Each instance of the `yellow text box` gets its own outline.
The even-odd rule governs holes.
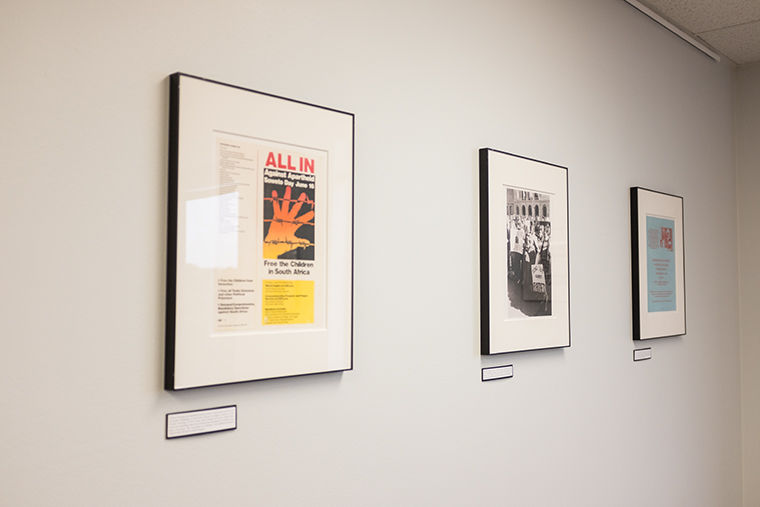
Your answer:
[[[314,281],[270,280],[264,280],[262,294],[262,325],[309,324],[314,323]]]

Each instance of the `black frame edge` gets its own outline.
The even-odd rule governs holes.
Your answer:
[[[683,296],[683,304],[684,308],[683,313],[683,325],[684,333],[675,336],[683,336],[687,334],[688,321],[687,316],[687,292],[686,285],[687,287],[686,267],[685,269],[686,261],[686,254],[685,231],[686,223],[684,203],[685,199],[681,196],[673,196],[679,198],[681,202],[681,241],[683,253],[682,264],[683,288],[684,295]]]
[[[568,167],[538,159],[521,155],[514,153],[496,149],[492,148],[482,148],[489,151],[522,159],[535,162],[546,165],[552,166],[561,169],[568,170]]]
[[[638,242],[638,191],[640,187],[630,187],[631,238],[631,254],[632,276],[632,331],[634,340],[640,340],[640,297],[639,274],[640,265],[639,265]]]
[[[212,388],[260,382],[283,380],[301,377],[305,377],[317,375],[334,374],[341,374],[347,371],[352,371],[353,365],[351,367],[332,370],[294,374],[275,377],[270,377],[244,380],[216,383],[212,384],[196,385],[185,387],[175,387],[170,390],[174,391],[189,391],[208,388]]]
[[[177,225],[178,185],[179,117],[180,72],[170,75],[169,118],[168,161],[168,192],[167,215],[167,250],[166,285],[165,340],[165,357],[164,390],[175,390],[175,358],[176,346],[175,337],[176,315],[176,285]]]
[[[572,345],[572,329],[571,300],[571,249],[570,242],[571,244],[570,223],[570,198],[569,175],[569,169],[568,167],[556,165],[556,166],[565,170],[565,184],[566,216],[566,222],[567,262],[567,298],[568,326],[567,330],[568,334],[568,341],[566,347],[559,347],[562,348],[570,348]]]
[[[355,268],[355,197],[355,155],[356,133],[356,125],[355,127],[356,118],[353,113],[348,113],[351,117],[351,137],[352,141],[351,160],[351,234],[350,242],[351,244],[351,252],[350,256],[351,266],[351,281],[350,298],[351,302],[350,309],[351,313],[350,322],[350,365],[347,371],[353,370],[354,366],[354,298],[355,282],[354,278]]]
[[[349,115],[354,117],[354,113],[313,103],[287,97],[254,89],[206,78],[199,76],[181,72],[177,72],[171,75],[173,76],[181,76],[202,81],[237,89],[244,91],[251,92],[270,97],[300,104],[338,113]]]
[[[490,314],[489,309],[490,305],[489,292],[490,288],[489,279],[490,274],[489,267],[489,225],[488,214],[489,202],[488,198],[489,148],[480,148],[479,153],[479,215],[480,279],[480,335],[481,355],[490,355]]]

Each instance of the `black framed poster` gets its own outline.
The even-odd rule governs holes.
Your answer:
[[[352,369],[352,262],[354,118],[353,114],[179,73],[170,76],[170,136],[165,389],[169,390]]]
[[[678,196],[639,187],[631,187],[630,192],[631,206],[632,280],[633,321],[633,339],[640,340],[686,334],[683,214],[683,198]]]
[[[480,233],[481,355],[570,346],[568,221],[567,168],[560,166],[484,147],[480,152],[479,185]]]

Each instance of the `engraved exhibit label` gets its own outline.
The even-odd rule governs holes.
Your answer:
[[[647,348],[643,349],[634,349],[633,354],[633,361],[640,361],[647,360],[652,358],[652,352],[651,348]]]
[[[647,272],[647,304],[648,312],[676,311],[675,255],[674,250],[674,235],[675,223],[674,219],[670,218],[646,215]]]
[[[503,365],[505,366],[491,367],[482,369],[481,380],[484,381],[495,380],[499,379],[512,378],[514,369],[512,365]]]
[[[552,315],[551,214],[551,195],[531,190],[506,186],[506,217],[507,239],[506,251],[507,279],[507,320]]]
[[[229,406],[217,408],[167,414],[166,423],[166,437],[170,439],[181,437],[236,429],[237,425],[237,406]]]

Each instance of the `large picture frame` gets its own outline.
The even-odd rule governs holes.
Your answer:
[[[485,355],[570,346],[568,191],[568,171],[565,167],[489,148],[481,148],[479,154],[480,284],[481,354]]]
[[[165,367],[164,389],[176,390],[265,379],[348,370],[352,369],[353,184],[354,114],[180,73],[170,75],[169,179]]]
[[[682,197],[640,187],[630,187],[631,224],[633,339],[645,340],[686,334],[683,201]]]

